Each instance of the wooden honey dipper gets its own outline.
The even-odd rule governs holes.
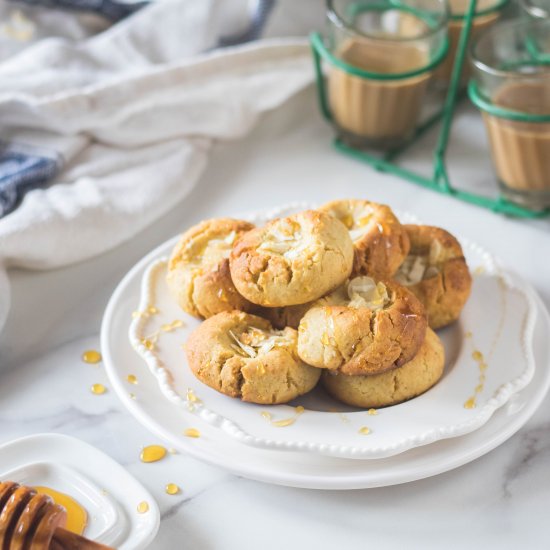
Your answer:
[[[64,529],[67,519],[67,514],[65,509],[57,504],[47,495],[39,494],[33,489],[13,482],[0,482],[0,550],[113,550],[112,548],[95,542]]]

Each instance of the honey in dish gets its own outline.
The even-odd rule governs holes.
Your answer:
[[[546,198],[541,198],[541,206],[550,204],[550,123],[543,123],[514,121],[497,117],[484,113],[484,120],[490,142],[492,159],[499,181],[513,191],[546,194]],[[507,84],[496,91],[491,100],[498,106],[530,114],[550,114],[550,72],[544,81]]]
[[[143,448],[141,452],[140,457],[141,461],[145,463],[149,463],[156,462],[162,459],[166,456],[167,452],[166,448],[160,445],[151,445]]]
[[[65,508],[67,515],[67,522],[65,528],[70,531],[79,535],[84,534],[88,519],[88,515],[85,509],[81,506],[79,502],[72,497],[66,494],[44,486],[37,486],[33,488],[39,494],[43,494],[48,496],[57,504]]]
[[[331,67],[328,79],[328,92],[330,108],[334,121],[347,139],[354,142],[383,146],[401,141],[412,133],[418,120],[426,88],[431,75],[426,73],[409,78],[385,80],[368,79],[352,75],[336,67]],[[344,42],[336,53],[337,57],[349,64],[367,71],[388,74],[403,73],[421,68],[428,64],[429,52],[414,43],[408,44],[379,40],[364,37],[350,39]]]

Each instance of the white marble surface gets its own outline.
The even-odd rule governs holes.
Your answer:
[[[192,549],[359,548],[368,545],[378,549],[425,548],[548,548],[548,532],[544,518],[550,506],[550,421],[550,402],[547,398],[537,413],[517,435],[488,455],[454,471],[427,480],[381,489],[341,492],[302,490],[271,486],[239,478],[182,455],[171,455],[157,464],[140,464],[139,453],[142,445],[158,442],[127,413],[112,391],[97,397],[88,392],[92,382],[108,383],[102,368],[80,362],[82,350],[99,347],[98,334],[103,309],[117,282],[138,259],[158,244],[202,218],[271,206],[297,200],[321,201],[341,197],[367,197],[416,214],[424,222],[440,225],[482,244],[532,283],[550,306],[550,222],[528,222],[508,219],[418,188],[341,156],[330,148],[331,131],[317,116],[314,89],[308,89],[277,113],[269,114],[249,138],[217,147],[208,170],[196,189],[170,213],[132,241],[93,260],[56,271],[44,272],[12,271],[13,304],[7,326],[0,336],[0,442],[39,432],[57,432],[76,436],[103,450],[130,470],[154,494],[162,510],[161,530],[151,548],[166,550],[182,547]],[[482,127],[467,113],[458,122],[459,129],[452,158],[453,173],[464,181],[491,184]],[[425,145],[412,154],[411,162],[426,168],[430,158]],[[163,494],[166,482],[177,482],[184,491],[176,497]]]

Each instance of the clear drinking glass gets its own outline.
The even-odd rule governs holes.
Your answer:
[[[330,66],[327,82],[329,105],[334,123],[341,138],[352,145],[388,149],[401,143],[410,136],[417,124],[426,88],[434,67],[444,57],[446,45],[447,6],[445,0],[327,0],[327,48],[340,62]]]
[[[435,72],[434,80],[440,87],[444,88],[449,85],[459,40],[464,26],[465,18],[471,0],[449,0],[450,18],[448,27],[449,39],[449,50],[444,62],[438,68]],[[470,43],[481,33],[490,27],[499,19],[502,9],[506,5],[508,0],[478,0],[477,2],[469,39]],[[469,78],[470,70],[468,63],[464,63],[461,74],[460,81],[462,85],[466,84]]]
[[[482,111],[490,143],[493,162],[503,195],[513,201],[533,209],[539,209],[550,206],[550,20],[521,20],[500,23],[478,38],[472,47],[471,54],[474,71],[474,79],[470,86],[470,96]]]
[[[519,0],[523,11],[528,17],[535,19],[544,19],[550,17],[550,0]]]

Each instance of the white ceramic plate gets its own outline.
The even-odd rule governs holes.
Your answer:
[[[459,322],[441,332],[447,354],[446,369],[442,380],[432,389],[414,400],[378,411],[377,415],[369,415],[364,411],[343,406],[332,399],[320,388],[287,406],[258,406],[227,397],[207,387],[196,379],[187,366],[181,346],[200,321],[184,314],[169,296],[165,282],[165,263],[162,258],[169,254],[175,241],[170,240],[140,262],[126,277],[115,294],[106,314],[102,343],[107,358],[120,345],[130,327],[130,338],[135,351],[124,360],[125,365],[134,365],[137,352],[156,379],[163,396],[192,423],[193,414],[241,443],[261,448],[315,453],[328,456],[363,459],[388,457],[442,439],[463,435],[481,427],[492,414],[530,381],[535,369],[532,348],[532,341],[536,312],[533,295],[525,284],[499,269],[491,256],[473,244],[463,243],[468,261],[476,273],[471,296]],[[282,428],[265,419],[267,412],[274,421],[294,418],[296,405],[303,405],[306,410],[292,425]],[[147,349],[141,341],[159,335],[154,350]],[[126,320],[114,326],[112,316],[126,310]],[[479,367],[481,362],[473,357],[480,351],[489,367],[482,372]],[[132,318],[132,311],[145,312],[152,306],[159,312]],[[258,214],[252,221],[263,223],[266,217]],[[123,300],[127,297],[134,302],[129,310]],[[361,435],[360,428],[369,427],[369,436]],[[173,321],[183,321],[183,326],[174,328]],[[475,401],[475,408],[466,408],[465,403]],[[286,214],[286,208],[269,214]],[[176,329],[168,332],[159,331],[160,327]],[[140,291],[135,290],[136,282],[142,286]],[[189,389],[194,401],[188,401]],[[119,361],[117,369],[124,368]]]
[[[123,340],[111,350],[104,345],[104,360],[112,386],[132,415],[144,426],[171,446],[198,459],[220,467],[234,474],[263,482],[303,488],[341,490],[380,487],[409,482],[439,474],[461,466],[489,452],[515,434],[531,417],[544,399],[550,385],[550,318],[540,299],[536,298],[538,312],[533,349],[537,368],[532,382],[521,392],[513,396],[507,405],[498,409],[488,422],[478,429],[464,436],[442,440],[429,445],[422,446],[389,458],[370,460],[353,460],[322,456],[309,453],[281,453],[242,445],[220,430],[174,407],[166,400],[145,364],[135,363],[133,350],[127,341]],[[127,314],[132,309],[132,294],[120,296],[122,309],[113,312],[110,322],[103,325],[102,338],[105,343],[107,329],[127,326]],[[201,438],[188,438],[182,435],[185,428],[200,428]],[[125,380],[128,373],[135,373],[140,379],[138,386],[129,385]],[[136,293],[140,285],[135,280],[133,289]],[[129,395],[135,391],[136,400]]]
[[[109,457],[95,448],[75,438],[57,434],[38,434],[0,445],[0,479],[13,481],[32,486],[45,486],[67,494],[77,500],[87,512],[89,520],[83,535],[91,539],[122,550],[137,550],[146,548],[156,535],[160,521],[159,509],[149,492],[123,468]],[[148,512],[140,514],[137,510],[138,504],[145,501],[149,506]],[[86,465],[93,465],[92,470]]]

